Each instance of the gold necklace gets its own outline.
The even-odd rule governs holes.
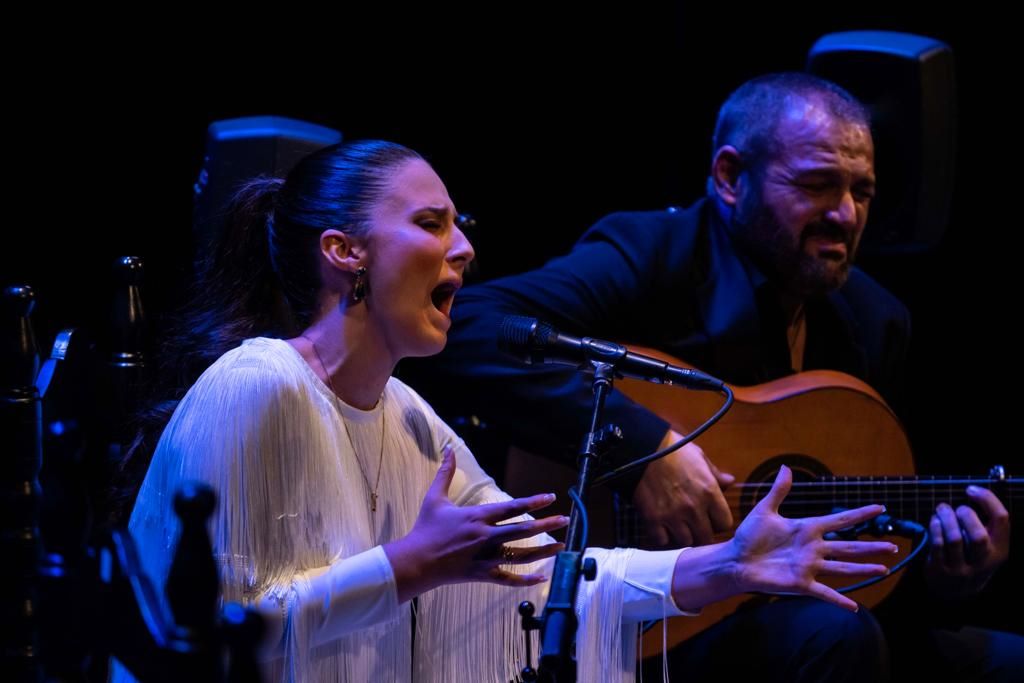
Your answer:
[[[330,374],[327,370],[315,342],[304,334],[299,335],[309,341],[324,374],[345,428],[359,470],[370,493],[370,511],[375,514],[377,508],[378,490],[381,478],[384,448],[386,412],[383,402],[384,398],[381,398],[381,419],[382,423],[379,460],[375,483],[371,489],[369,481],[358,453],[356,449],[347,425],[344,420],[344,414]]]

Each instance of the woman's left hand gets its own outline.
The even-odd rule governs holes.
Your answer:
[[[732,541],[737,557],[735,580],[739,591],[806,595],[813,596],[853,611],[857,609],[857,603],[817,580],[821,576],[863,577],[884,576],[889,569],[883,564],[866,564],[856,560],[878,553],[895,553],[898,547],[889,542],[824,540],[824,534],[848,528],[877,516],[886,510],[882,505],[870,505],[819,517],[789,519],[779,515],[779,508],[792,486],[792,472],[788,467],[782,466],[770,491],[741,523]]]

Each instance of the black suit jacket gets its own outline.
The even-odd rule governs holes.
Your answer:
[[[685,210],[611,214],[587,231],[568,255],[554,259],[539,269],[464,289],[456,299],[448,345],[441,355],[403,366],[403,376],[425,395],[446,418],[474,414],[515,445],[556,458],[572,457],[588,424],[591,402],[590,377],[560,366],[525,366],[503,355],[496,346],[497,331],[505,314],[527,315],[547,321],[561,331],[659,348],[735,385],[755,384],[791,373],[785,323],[770,282],[738,252],[706,199]],[[838,369],[865,380],[891,401],[898,401],[901,371],[909,339],[909,314],[901,303],[861,271],[853,269],[845,286],[828,296],[807,302],[807,336],[804,369]],[[616,391],[607,402],[606,419],[622,427],[626,441],[611,458],[616,465],[653,451],[668,428],[667,423]]]

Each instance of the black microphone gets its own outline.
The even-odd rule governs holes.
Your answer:
[[[518,316],[506,316],[500,325],[498,337],[498,345],[500,349],[527,364],[556,363],[569,365],[582,370],[593,370],[591,361],[605,363],[613,366],[617,375],[656,383],[679,385],[689,389],[719,391],[723,389],[722,381],[698,371],[669,364],[652,357],[630,352],[626,346],[603,340],[586,337],[580,338],[560,333],[549,324],[533,318]]]

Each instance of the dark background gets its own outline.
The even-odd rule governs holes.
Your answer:
[[[980,474],[996,461],[1024,472],[1016,438],[1018,400],[1010,398],[1020,375],[1015,327],[1020,269],[1019,42],[1008,15],[877,3],[822,3],[788,11],[677,6],[562,9],[504,5],[454,13],[428,8],[412,16],[397,8],[370,17],[337,7],[330,15],[245,17],[91,15],[45,28],[8,56],[7,217],[0,254],[0,284],[29,281],[38,293],[36,320],[41,344],[47,348],[59,327],[84,324],[99,329],[109,306],[109,267],[115,256],[134,253],[146,259],[148,312],[155,323],[182,300],[191,257],[191,188],[202,159],[206,126],[213,120],[260,113],[290,116],[338,128],[348,138],[375,137],[395,140],[417,149],[435,164],[457,205],[480,221],[472,238],[484,278],[531,268],[566,250],[588,225],[608,211],[686,205],[702,194],[715,110],[725,96],[747,78],[770,71],[801,69],[812,42],[827,32],[861,29],[900,30],[938,38],[952,46],[957,66],[958,150],[952,222],[939,249],[923,254],[865,261],[862,265],[907,303],[915,320],[907,423],[924,470]],[[1007,627],[1015,622],[1005,597],[987,606],[988,618]],[[1004,571],[998,593],[1020,605],[1020,591]]]

